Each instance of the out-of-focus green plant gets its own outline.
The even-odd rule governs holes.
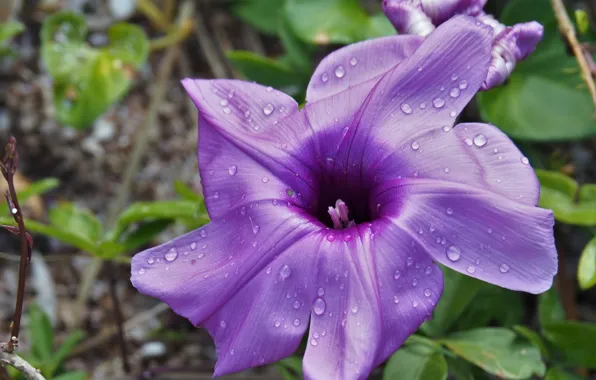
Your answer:
[[[38,368],[43,376],[50,380],[86,380],[88,377],[86,373],[81,371],[75,371],[67,372],[62,369],[63,362],[85,335],[83,331],[79,330],[72,331],[64,340],[61,344],[56,344],[53,329],[47,316],[38,305],[32,303],[28,310],[28,329],[30,340],[32,344],[30,352],[22,355],[33,367]],[[22,374],[12,367],[7,367],[13,379],[18,380],[23,379]]]
[[[99,48],[92,47],[86,42],[87,25],[84,17],[73,12],[62,12],[47,17],[44,21],[41,33],[41,52],[43,60],[54,81],[53,86],[54,105],[57,119],[61,123],[78,128],[86,128],[112,104],[123,97],[129,89],[137,69],[144,64],[148,56],[149,44],[146,35],[140,27],[125,23],[114,24],[108,30],[109,45]]]
[[[578,65],[574,56],[568,54],[565,45],[560,37],[558,26],[549,0],[511,0],[501,16],[501,22],[508,25],[535,20],[544,25],[544,36],[534,52],[524,62],[519,62],[506,84],[486,92],[480,92],[477,97],[479,106],[483,119],[496,125],[510,136],[519,139],[539,141],[556,140],[570,140],[596,134],[596,121],[594,117],[594,107],[588,91],[582,80]]]
[[[24,220],[29,231],[42,234],[56,239],[102,259],[111,260],[120,260],[122,254],[132,251],[148,243],[167,227],[175,222],[182,223],[187,230],[195,229],[209,221],[203,199],[182,183],[177,183],[175,188],[182,199],[165,201],[139,202],[134,203],[122,211],[112,229],[105,231],[100,220],[90,210],[79,207],[69,202],[63,202],[49,211],[49,223],[45,224],[32,220]],[[13,221],[8,217],[0,217],[0,224],[10,225]]]
[[[10,21],[5,23],[0,24],[0,58],[14,55],[15,53],[12,48],[9,44],[11,39],[15,36],[19,34],[24,30],[24,25],[17,21]]]

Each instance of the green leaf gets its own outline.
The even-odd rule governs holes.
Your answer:
[[[483,283],[480,287],[480,290],[469,305],[457,319],[452,330],[457,331],[466,330],[486,326],[496,322],[499,326],[506,327],[511,327],[516,324],[523,322],[524,310],[524,304],[520,293],[497,287],[488,285]],[[507,308],[502,306],[507,304]]]
[[[109,240],[114,241],[118,241],[119,237],[124,233],[130,224],[143,221],[144,222],[168,219],[179,219],[183,218],[196,219],[208,219],[203,203],[199,202],[183,200],[173,200],[169,201],[136,202],[123,211],[116,222],[116,227],[109,235]]]
[[[575,19],[577,27],[579,34],[585,34],[589,29],[589,21],[587,13],[583,10],[577,8],[574,12]]]
[[[546,369],[537,348],[530,344],[516,340],[516,336],[513,331],[503,328],[479,328],[481,329],[469,330],[451,335],[440,341],[456,354],[485,370],[490,373],[506,379],[525,379],[533,375],[544,376]]]
[[[564,370],[557,368],[552,368],[550,369],[549,369],[546,375],[545,380],[582,380],[582,377],[566,372]]]
[[[538,333],[524,326],[520,325],[515,325],[517,326],[513,326],[513,330],[519,334],[523,336],[535,346],[539,349],[543,357],[547,358],[550,356],[546,346],[541,337]]]
[[[173,220],[163,219],[165,220],[158,220],[142,223],[134,230],[129,232],[128,231],[119,239],[125,251],[132,251],[150,242],[159,234],[172,224]]]
[[[596,285],[596,236],[588,243],[582,252],[579,262],[578,267],[578,280],[579,284],[582,289],[588,289]]]
[[[263,85],[273,87],[295,97],[301,94],[305,89],[309,79],[307,76],[298,72],[288,65],[259,55],[255,53],[247,51],[230,51],[225,53],[235,69],[239,71],[245,79],[256,82]]]
[[[87,380],[89,375],[85,372],[81,371],[74,371],[72,372],[68,372],[60,375],[53,378],[53,380]]]
[[[593,369],[596,369],[596,350],[593,348],[596,341],[596,324],[583,322],[569,321],[551,323],[543,326],[543,335],[562,353],[565,363],[569,365]]]
[[[297,70],[309,76],[313,68],[312,65],[312,60],[313,50],[312,46],[305,43],[298,38],[291,29],[286,18],[284,16],[279,23],[279,32],[280,38],[290,65]]]
[[[59,186],[59,181],[54,178],[48,178],[41,180],[37,181],[31,184],[26,188],[17,192],[18,199],[21,204],[24,204],[32,197],[40,195],[49,191]],[[9,214],[8,206],[5,202],[0,205],[0,215],[4,215]]]
[[[593,117],[594,107],[588,92],[581,80],[577,63],[574,57],[567,54],[564,44],[560,38],[556,21],[548,0],[515,0],[509,2],[500,21],[507,25],[512,25],[518,22],[537,20],[545,26],[545,36],[534,52],[524,61],[519,63],[506,84],[486,92],[479,93],[477,98],[482,117],[486,120],[498,126],[513,138],[540,141],[576,139],[596,134],[596,122]]]
[[[18,34],[20,34],[24,29],[24,25],[17,21],[9,21],[4,23],[0,23],[0,58],[7,56],[11,56],[16,54],[13,50],[9,44],[11,39]]]
[[[95,242],[91,241],[87,238],[79,235],[68,230],[64,230],[60,228],[40,223],[33,220],[25,219],[24,222],[27,230],[31,232],[38,233],[54,238],[64,243],[69,244],[81,250],[89,253],[93,253],[95,249]],[[14,222],[12,218],[4,217],[0,217],[0,224],[9,225],[13,225]]]
[[[285,4],[285,0],[241,0],[236,2],[232,9],[233,13],[247,23],[264,33],[275,35],[278,31],[277,25],[279,20],[282,16],[282,12]]]
[[[578,225],[596,225],[596,198],[594,189],[596,185],[584,185],[578,189],[577,182],[561,173],[536,169],[535,170],[541,184],[541,190],[539,202],[539,206],[553,210],[556,219],[561,222]]]
[[[383,380],[391,380],[395,379],[406,380],[424,380],[428,379],[439,380],[445,380],[448,374],[447,363],[443,355],[435,350],[427,346],[418,344],[404,346],[399,349],[388,361],[383,373]]]
[[[82,341],[86,334],[80,330],[76,330],[70,333],[70,334],[52,355],[51,359],[50,372],[53,374],[63,363],[79,342]]]
[[[382,20],[380,15],[369,16],[365,11],[358,0],[287,0],[286,4],[285,13],[292,29],[299,38],[306,42],[323,45],[331,43],[348,44],[371,38],[395,34],[394,29],[387,26],[388,22]]]
[[[31,304],[28,309],[29,325],[28,327],[32,344],[32,354],[41,362],[45,364],[50,361],[54,351],[53,345],[54,337],[54,333],[49,319],[47,316],[39,306],[35,304]]]
[[[85,41],[87,30],[86,21],[82,16],[72,12],[61,12],[46,18],[42,30],[42,58],[54,80],[53,89],[54,103],[57,113],[57,118],[60,122],[79,128],[87,127],[113,103],[122,97],[128,89],[135,71],[147,59],[149,43],[142,29],[137,26],[124,23],[113,24],[108,30],[109,44],[101,48],[92,48]]]
[[[279,363],[285,367],[290,369],[295,373],[299,375],[302,375],[302,358],[294,356],[292,356],[281,360],[277,363]]]
[[[79,208],[72,203],[64,202],[53,208],[49,211],[49,219],[51,224],[58,228],[80,236],[94,242],[100,240],[102,236],[102,227],[101,223],[97,218],[90,210],[83,208]]]
[[[203,198],[198,194],[190,187],[186,184],[180,181],[176,180],[174,183],[174,189],[178,196],[179,196],[183,199],[191,201],[202,202]]]
[[[541,294],[538,299],[538,316],[539,322],[542,327],[548,324],[565,320],[565,312],[563,307],[558,293],[555,287],[551,287],[547,292]]]
[[[444,287],[442,296],[433,314],[433,319],[424,324],[424,331],[431,336],[439,336],[444,334],[460,316],[479,292],[483,285],[482,282],[470,277],[462,275],[446,267],[441,267],[444,278]]]

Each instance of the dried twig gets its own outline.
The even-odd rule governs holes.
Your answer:
[[[117,293],[117,282],[115,270],[115,266],[109,260],[106,264],[108,268],[109,278],[109,290],[112,303],[112,308],[117,328],[117,333],[121,356],[123,369],[126,374],[130,373],[131,369],[128,357],[128,353],[125,336],[123,325],[123,318]]]
[[[580,67],[583,79],[587,86],[596,109],[596,89],[588,61],[587,61],[582,48],[578,41],[574,27],[568,15],[562,0],[551,0],[553,9],[557,19],[561,33],[564,35],[570,45],[573,52]]]
[[[16,139],[11,137],[6,147],[5,155],[0,166],[0,169],[8,185],[8,189],[6,196],[10,211],[18,227],[10,226],[4,227],[14,234],[18,234],[20,238],[20,253],[19,274],[16,305],[11,328],[11,335],[7,343],[1,349],[7,352],[12,353],[18,344],[19,331],[25,293],[25,288],[27,272],[27,268],[31,258],[32,239],[27,232],[24,224],[20,206],[17,197],[14,182],[14,178],[18,165],[18,154],[16,150]]]
[[[24,375],[27,380],[46,380],[44,376],[42,376],[40,372],[30,364],[19,356],[13,353],[5,352],[0,349],[0,363],[12,366],[18,370]]]

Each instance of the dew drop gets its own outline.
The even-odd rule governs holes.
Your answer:
[[[218,199],[220,196],[219,192],[215,192],[213,196],[214,199]]]
[[[358,60],[354,57],[352,57],[349,61],[350,65],[352,66],[356,66],[358,64]]]
[[[457,246],[451,245],[447,248],[446,252],[448,259],[452,261],[456,261],[460,259],[461,253],[460,249]]]
[[[137,273],[140,275],[144,275],[146,272],[147,271],[143,268],[140,268]]]
[[[416,287],[418,284],[418,280],[415,278],[414,278],[411,283],[413,287]]]
[[[275,321],[274,325],[276,328],[280,327],[281,323],[280,321]]]
[[[459,88],[462,90],[466,89],[468,86],[468,82],[465,80],[461,80],[459,83]]]
[[[253,235],[254,234],[256,235],[260,230],[260,226],[256,225],[252,226]]]
[[[408,257],[406,261],[406,263],[408,267],[412,265],[413,263],[413,259],[412,257]]]
[[[225,320],[221,320],[220,322],[220,326],[223,328],[225,328],[227,326],[227,322]]]
[[[279,271],[279,275],[284,279],[290,276],[291,272],[291,268],[287,265],[283,265],[280,269]]]
[[[300,302],[301,301],[296,300],[292,303],[294,304],[292,305],[294,309],[299,309],[301,305]]]
[[[446,212],[448,215],[452,215],[453,213],[453,209],[449,208],[448,209],[447,207]]]
[[[423,102],[424,103],[420,103],[419,107],[420,109],[424,109],[426,108],[426,104]]]
[[[270,274],[272,272],[272,268],[270,267],[269,266],[266,270],[266,274]]]
[[[294,318],[293,324],[296,328],[297,327],[300,325],[300,321],[297,317],[295,320]]]
[[[224,107],[222,110],[224,114],[229,114],[231,113],[231,109],[228,107]]]
[[[282,113],[285,112],[285,108],[284,106],[280,106],[278,110],[281,114]]]
[[[266,176],[265,175],[262,179],[263,184],[264,183],[268,183],[269,182],[269,178]]]
[[[197,257],[199,258],[197,259],[202,259],[205,255],[205,253],[199,253]]]
[[[270,86],[269,85],[266,89],[267,92],[272,92],[273,88]]]
[[[269,103],[263,107],[263,112],[265,115],[269,115],[273,112],[274,108],[272,104]]]
[[[489,227],[487,230],[487,231],[490,235],[491,233],[492,235],[493,229]]]
[[[175,248],[171,248],[165,255],[165,259],[170,262],[175,260],[178,256],[178,254]]]
[[[486,145],[488,141],[486,137],[482,134],[478,134],[473,138],[473,142],[475,146],[480,147],[482,147]]]
[[[473,143],[472,139],[468,138],[467,137],[464,141],[464,143],[468,146],[472,146],[473,144]]]
[[[190,245],[191,250],[195,250],[197,246],[197,243],[196,242],[192,242]]]
[[[425,274],[428,275],[432,272],[432,268],[429,266],[428,265],[425,269]]]
[[[323,314],[324,313],[326,308],[326,304],[324,300],[321,298],[316,298],[314,302],[313,303],[313,310],[315,314],[319,316]]]
[[[326,83],[327,82],[329,78],[327,73],[323,73],[321,76],[321,78],[322,82]]]
[[[450,171],[450,169],[448,168],[444,168],[444,172],[447,173],[451,172]]]
[[[500,265],[499,269],[501,273],[507,273],[510,269],[509,265],[508,265],[504,263]]]
[[[452,88],[449,93],[452,98],[456,98],[459,97],[460,93],[460,89],[458,88]]]
[[[429,290],[428,288],[424,290],[424,294],[426,297],[430,297],[432,293],[430,289]]]
[[[412,114],[413,110],[411,106],[409,104],[405,103],[402,103],[400,107],[403,113],[408,114]]]
[[[333,234],[329,234],[328,236],[327,234],[327,239],[329,242],[333,242],[335,240],[335,236]]]
[[[400,278],[401,274],[399,270],[396,270],[394,273],[394,279],[396,280]]]
[[[251,114],[251,112],[247,110],[244,114],[246,118],[250,118],[249,117]]]
[[[468,266],[466,270],[469,274],[474,274],[476,269],[475,268],[474,266]]]
[[[345,71],[344,67],[340,65],[336,67],[335,72],[334,72],[336,77],[341,79],[342,78],[345,76]]]
[[[324,287],[323,289],[322,287],[318,289],[317,293],[319,297],[322,297],[323,296],[325,292]]]
[[[529,159],[527,157],[523,156],[522,158],[521,156],[521,162],[524,164],[528,165],[529,163]]]
[[[416,141],[413,141],[411,144],[411,148],[416,151],[417,150],[420,148],[420,144]]]
[[[445,100],[439,97],[438,97],[434,99],[433,100],[433,106],[436,108],[440,108],[444,107],[445,103]]]
[[[149,264],[153,264],[155,263],[155,259],[152,257],[151,257],[147,259],[147,263]]]
[[[451,79],[452,81],[456,81],[458,78],[458,76],[454,73],[453,75],[452,73]]]
[[[351,310],[352,313],[355,314],[357,313],[359,309],[357,305],[356,305],[352,307]]]
[[[220,105],[223,107],[227,106],[229,103],[227,99],[223,99],[220,101]]]
[[[446,125],[442,127],[442,130],[445,132],[449,132],[451,129],[451,127],[447,125]]]
[[[237,166],[233,165],[229,167],[228,171],[229,175],[234,176],[237,172]]]
[[[318,343],[313,337],[310,342],[312,346],[317,346],[318,344]]]

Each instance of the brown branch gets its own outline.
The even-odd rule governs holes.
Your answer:
[[[18,165],[18,154],[16,150],[16,139],[11,137],[6,147],[6,152],[0,168],[5,179],[8,185],[8,190],[6,196],[10,211],[18,227],[18,232],[20,239],[20,253],[19,274],[15,312],[11,326],[11,335],[7,343],[2,347],[4,351],[12,353],[18,344],[18,340],[25,293],[27,270],[31,257],[32,241],[26,230],[16,192],[14,182],[14,178]],[[15,233],[16,231],[10,231]]]
[[[123,318],[117,293],[117,289],[116,287],[117,281],[115,271],[116,269],[112,262],[108,261],[106,264],[109,275],[109,290],[112,302],[112,306],[117,329],[117,335],[121,356],[123,369],[125,373],[129,374],[131,371],[130,363],[128,357],[128,353],[123,325]]]
[[[44,376],[42,376],[38,369],[35,368],[30,364],[19,356],[13,353],[7,352],[0,350],[0,363],[12,366],[21,372],[27,380],[46,380]]]
[[[596,89],[589,64],[586,59],[583,49],[577,39],[575,29],[568,15],[562,0],[551,0],[553,9],[557,19],[561,33],[565,36],[573,52],[580,67],[583,79],[587,86],[593,102],[596,109]]]

